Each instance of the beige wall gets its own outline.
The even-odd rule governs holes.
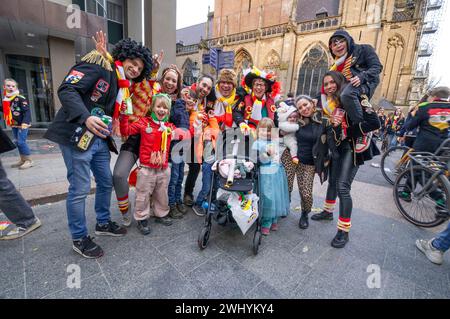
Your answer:
[[[158,0],[146,0],[144,5],[145,31],[145,45],[151,49],[153,53],[158,53],[162,50],[164,50],[165,55],[162,67],[175,63],[176,59],[176,0],[166,0],[162,1]]]
[[[288,22],[292,8],[293,0],[252,0],[250,9],[249,6],[249,0],[237,0],[233,1],[225,0],[216,0],[215,5],[213,29],[213,37],[217,37],[242,32],[250,31],[260,27],[271,26]]]
[[[127,12],[128,32],[128,36],[133,39],[139,42],[143,42],[143,32],[142,17],[143,19],[142,2],[143,0],[132,0],[127,2]]]
[[[55,111],[59,109],[61,105],[57,93],[58,88],[63,81],[69,70],[75,63],[75,49],[74,42],[68,40],[52,37],[48,38],[51,66],[52,80],[53,96]]]

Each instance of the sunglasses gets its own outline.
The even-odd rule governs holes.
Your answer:
[[[336,46],[345,42],[345,39],[343,38],[335,38],[331,40],[331,45]]]

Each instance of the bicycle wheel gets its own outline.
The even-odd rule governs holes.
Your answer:
[[[400,163],[400,161],[405,153],[410,149],[405,146],[397,146],[391,148],[386,152],[382,156],[380,165],[382,174],[387,181],[392,185],[393,185],[397,175],[405,166],[409,159]]]
[[[434,227],[440,225],[449,218],[444,217],[450,209],[450,196],[449,183],[444,175],[438,175],[429,186],[425,185],[431,180],[434,171],[428,168],[421,166],[414,166],[400,172],[394,184],[393,190],[395,203],[400,212],[408,221],[417,226],[424,227]],[[414,185],[411,184],[411,175],[414,174]],[[427,186],[425,190],[423,186]]]

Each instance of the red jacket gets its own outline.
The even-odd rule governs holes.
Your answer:
[[[251,118],[251,116],[253,108],[253,103],[252,96],[250,95],[246,95],[244,99],[245,106],[244,111],[244,119],[248,121],[248,125],[256,128],[259,122],[258,120],[255,120]],[[274,120],[274,115],[276,111],[274,100],[266,94],[266,102],[264,108],[266,108],[268,116],[270,119]]]
[[[149,117],[144,117],[133,123],[129,123],[128,116],[122,114],[122,119],[120,123],[121,134],[125,136],[140,134],[141,136],[139,159],[142,166],[144,166],[156,169],[166,169],[168,166],[170,148],[170,144],[172,139],[172,134],[168,134],[165,151],[162,150],[162,135],[163,131],[160,130],[160,125],[156,123]],[[176,128],[172,123],[166,123],[165,126],[174,132]]]

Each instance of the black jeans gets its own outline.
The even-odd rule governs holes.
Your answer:
[[[363,122],[363,114],[362,107],[360,101],[362,94],[367,94],[368,88],[364,85],[360,85],[359,87],[355,87],[349,83],[344,89],[341,94],[340,99],[345,111],[346,111],[350,120],[352,124],[356,124],[362,122]]]
[[[188,169],[188,174],[186,180],[185,189],[184,194],[193,197],[193,193],[196,181],[200,172],[201,168],[201,164],[197,163],[188,163],[189,171]]]
[[[339,148],[339,157],[337,171],[338,171],[336,185],[337,192],[339,199],[339,216],[343,218],[350,218],[351,216],[353,206],[350,191],[351,193],[351,185],[357,173],[359,166],[354,166],[354,156],[353,151],[348,141],[343,141]]]
[[[332,201],[336,200],[337,196],[337,180],[339,172],[339,159],[337,158],[332,158],[331,160],[330,167],[328,173],[328,183],[326,196],[326,200],[331,201]]]

